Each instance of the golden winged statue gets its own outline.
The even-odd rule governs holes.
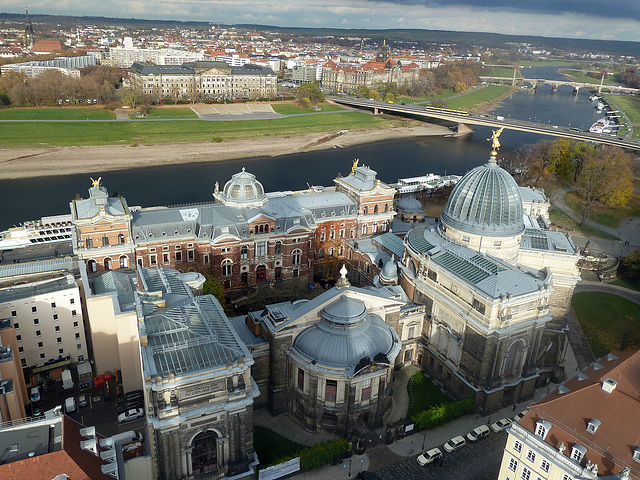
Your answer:
[[[356,167],[357,168],[359,163],[359,159],[355,159],[353,162],[352,168],[351,171],[351,175],[354,175],[356,171]]]
[[[97,180],[95,180],[91,177],[90,177],[92,184],[93,187],[97,187],[100,186],[101,178],[100,176]]]
[[[499,141],[499,137],[502,132],[504,128],[505,127],[502,127],[497,130],[492,130],[492,137],[486,140],[492,141],[492,150],[491,155],[496,156],[497,152],[501,145]]]

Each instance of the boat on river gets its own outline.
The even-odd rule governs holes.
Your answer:
[[[461,176],[455,175],[448,175],[442,176],[430,173],[428,175],[398,179],[399,182],[390,184],[390,186],[395,187],[399,195],[414,193],[424,191],[432,191],[446,186],[455,185],[460,180]]]
[[[589,132],[594,133],[610,133],[611,131],[610,122],[608,118],[604,118],[597,121],[590,127]]]
[[[72,219],[70,214],[54,216],[44,217],[36,221],[28,221],[4,231],[0,232],[0,250],[11,250],[17,248],[22,248],[31,245],[35,245],[52,244],[62,242],[71,242],[72,236]]]

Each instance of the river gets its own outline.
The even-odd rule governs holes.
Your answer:
[[[348,175],[354,158],[377,171],[380,179],[387,182],[395,182],[399,178],[433,173],[440,174],[462,174],[486,161],[489,156],[491,129],[478,126],[472,134],[460,138],[424,137],[378,142],[344,148],[293,154],[279,157],[259,157],[218,162],[143,168],[109,172],[102,175],[102,183],[112,194],[116,192],[124,196],[129,205],[153,206],[211,201],[215,182],[218,181],[221,187],[242,168],[256,175],[267,191],[304,189],[309,185],[332,185],[337,174]],[[78,194],[85,198],[91,183],[87,174],[0,181],[0,230],[23,221],[37,219],[43,216],[69,213],[69,202]],[[553,94],[550,86],[541,86],[535,93],[530,89],[521,89],[499,103],[493,113],[507,117],[586,129],[600,116],[588,99],[589,93],[583,90],[573,96],[571,87],[561,87]],[[503,151],[509,151],[525,144],[553,138],[529,133],[505,130],[500,138]],[[523,70],[525,78],[559,78],[556,67],[536,67]]]

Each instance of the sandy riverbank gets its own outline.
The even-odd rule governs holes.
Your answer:
[[[259,137],[219,143],[207,142],[129,146],[120,145],[98,146],[27,148],[21,149],[0,149],[0,179],[9,179],[108,171],[161,165],[219,161],[260,156],[275,156],[307,151],[367,143],[375,141],[433,135],[450,135],[452,131],[440,125],[424,124],[410,127],[379,129],[352,130],[340,135],[333,135],[329,132],[292,136]]]

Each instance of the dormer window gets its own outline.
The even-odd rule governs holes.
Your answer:
[[[640,463],[640,446],[634,450],[633,457],[632,457],[635,461]]]
[[[536,428],[535,435],[540,437],[544,440],[546,436],[552,425],[546,420],[542,419],[537,422],[536,423]]]
[[[571,456],[572,459],[577,461],[579,464],[586,453],[586,451],[587,451],[585,447],[579,444],[575,444],[572,449]]]
[[[592,434],[594,434],[601,423],[598,419],[593,419],[588,422],[587,431]]]

